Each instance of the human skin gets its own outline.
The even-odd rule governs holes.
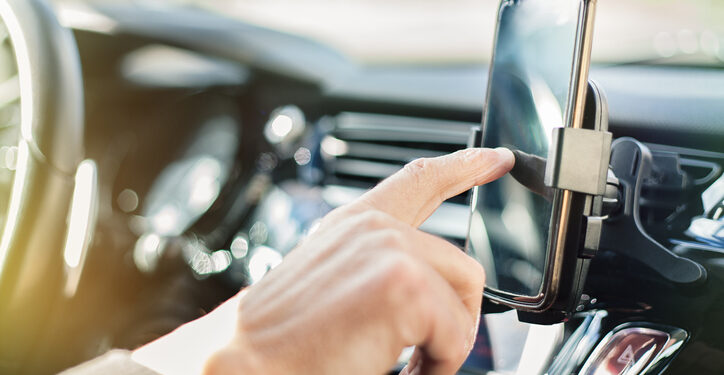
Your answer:
[[[403,374],[455,374],[472,348],[477,330],[484,282],[484,271],[478,263],[447,241],[417,229],[445,199],[499,178],[512,168],[515,159],[509,149],[477,149],[464,150],[436,158],[415,160],[352,203],[334,210],[323,219],[319,227],[258,283],[247,288],[212,312],[135,351],[134,360],[162,374],[341,374],[384,374],[392,367],[403,348],[415,345],[415,351]]]

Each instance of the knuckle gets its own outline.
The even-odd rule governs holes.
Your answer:
[[[350,216],[355,214],[356,213],[354,209],[355,207],[349,204],[347,204],[335,208],[325,215],[330,218],[342,218]]]
[[[406,164],[403,168],[403,170],[414,178],[419,180],[428,173],[430,162],[430,158],[418,158]]]
[[[386,222],[389,220],[383,213],[373,209],[369,209],[367,210],[355,212],[348,216],[336,218],[332,217],[330,220],[330,225],[336,225],[338,231],[342,234],[350,236],[368,234],[379,229],[386,227]]]
[[[390,329],[395,330],[402,340],[407,343],[415,342],[420,339],[433,314],[425,286],[424,270],[417,264],[415,259],[405,253],[397,252],[390,252],[380,268],[381,273],[377,287],[373,292],[376,297],[379,311],[386,311],[383,317],[390,325]]]
[[[332,212],[338,211],[341,215],[349,217],[357,215],[363,213],[369,209],[369,207],[360,203],[358,199],[357,201],[353,201],[349,203],[345,204],[334,209]]]
[[[406,164],[403,169],[410,177],[413,182],[412,189],[423,189],[432,194],[432,198],[434,201],[441,202],[444,200],[444,195],[441,187],[447,182],[440,180],[440,165],[435,166],[432,158],[418,158]]]
[[[321,226],[325,227],[330,226],[350,216],[349,214],[349,210],[345,205],[340,207],[336,208],[329,212],[323,217]]]
[[[375,209],[370,209],[365,211],[358,215],[359,222],[363,227],[370,228],[380,228],[385,226],[389,219],[385,214]]]
[[[391,253],[388,257],[388,261],[383,272],[383,282],[384,294],[392,305],[418,305],[423,294],[424,289],[423,286],[425,282],[422,270],[410,256],[402,253]]]
[[[333,209],[324,216],[321,222],[320,228],[333,228],[338,227],[342,224],[355,219],[366,211],[360,210],[356,205],[347,204]]]
[[[465,149],[456,151],[454,154],[457,157],[455,158],[464,161],[470,161],[480,157],[481,155],[480,149],[472,148],[467,148]]]
[[[399,230],[393,229],[385,229],[382,234],[382,245],[387,248],[398,250],[402,250],[406,248],[407,240],[403,234]]]
[[[484,286],[485,280],[485,272],[483,266],[477,261],[470,257],[466,255],[467,271],[466,279],[469,280],[469,289],[472,289],[472,291],[477,291],[479,288],[481,292]]]
[[[396,255],[390,257],[386,273],[396,284],[403,283],[410,283],[417,280],[419,272],[419,268],[415,263],[415,261],[405,254],[399,253],[393,253]]]
[[[429,158],[418,158],[411,161],[405,165],[405,168],[409,170],[414,172],[415,171],[424,170],[429,162]]]

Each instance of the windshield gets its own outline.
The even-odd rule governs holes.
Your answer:
[[[365,63],[421,63],[425,64],[476,63],[489,63],[499,0],[206,0],[142,0],[135,3],[146,6],[191,5],[266,27],[308,37],[329,45],[355,60]],[[595,63],[622,63],[639,62],[686,65],[705,65],[724,66],[724,1],[714,0],[600,0],[597,5],[593,58]],[[129,3],[129,0],[85,0],[97,2],[114,2]]]

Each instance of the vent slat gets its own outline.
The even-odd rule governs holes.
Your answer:
[[[426,157],[436,157],[445,154],[445,152],[408,147],[398,146],[384,145],[376,143],[352,142],[347,142],[348,150],[344,156],[347,157],[394,161],[398,162],[403,165],[417,158]]]
[[[392,164],[362,160],[346,159],[337,159],[334,164],[333,169],[334,173],[348,176],[352,176],[356,175],[369,178],[384,179],[399,170],[402,166],[398,164]]]
[[[322,148],[325,164],[325,183],[330,184],[338,184],[359,188],[369,188],[398,170],[412,160],[423,157],[437,157],[464,148],[466,144],[471,128],[478,125],[471,123],[388,115],[360,113],[342,113],[333,118],[327,135],[322,142]],[[453,202],[465,204],[467,199],[463,196],[453,198]]]

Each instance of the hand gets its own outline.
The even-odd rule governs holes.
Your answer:
[[[444,240],[416,229],[445,199],[500,177],[513,167],[513,154],[505,149],[468,149],[437,158],[416,160],[352,203],[335,210],[324,218],[319,228],[261,281],[208,315],[133,353],[135,360],[161,373],[200,371],[202,363],[206,374],[380,374],[389,370],[404,347],[416,345],[411,362],[403,373],[452,374],[460,367],[471,349],[477,329],[484,278],[481,265]],[[176,355],[174,360],[194,362],[174,368],[160,359],[181,350],[191,353],[196,345],[205,349],[196,359]],[[235,316],[233,307],[239,307]]]

